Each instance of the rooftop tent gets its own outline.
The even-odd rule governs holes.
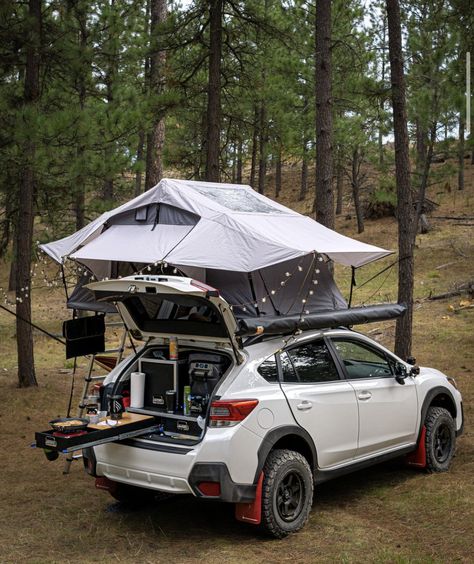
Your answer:
[[[300,312],[303,298],[308,311],[317,311],[347,307],[331,276],[325,260],[329,259],[355,268],[385,256],[390,252],[341,235],[296,212],[256,193],[250,186],[164,179],[158,185],[134,199],[100,216],[76,233],[57,241],[42,245],[41,249],[61,265],[67,257],[85,266],[98,278],[124,276],[156,263],[161,270],[164,263],[176,267],[186,275],[199,279],[219,289],[239,315],[278,315]]]

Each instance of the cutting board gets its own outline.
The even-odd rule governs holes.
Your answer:
[[[88,427],[89,429],[102,430],[112,428],[122,427],[126,427],[128,424],[140,421],[153,419],[152,416],[137,414],[134,413],[124,412],[122,416],[122,419],[114,421],[115,425],[109,425],[106,423],[112,419],[109,417],[100,420],[100,422],[96,424],[89,424]]]

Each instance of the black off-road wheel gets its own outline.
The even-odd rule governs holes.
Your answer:
[[[299,452],[283,449],[276,449],[269,454],[263,470],[264,476],[262,491],[262,527],[267,533],[276,538],[282,538],[301,529],[307,522],[312,505],[313,493],[313,476],[308,462]]]
[[[444,472],[448,470],[455,453],[455,444],[456,440],[455,425],[454,421],[450,413],[446,409],[439,407],[429,407],[425,420],[426,434],[425,438],[426,458],[426,470],[431,473],[440,472]]]

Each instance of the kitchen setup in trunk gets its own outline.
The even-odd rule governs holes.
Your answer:
[[[36,433],[36,446],[46,449],[48,458],[52,458],[51,452],[68,453],[110,442],[115,442],[143,436],[148,441],[173,442],[193,444],[199,441],[205,432],[207,415],[213,393],[219,381],[232,364],[228,354],[186,347],[179,349],[179,359],[176,353],[178,345],[176,339],[169,339],[169,345],[144,347],[123,369],[121,374],[114,381],[101,387],[96,406],[89,406],[90,417],[82,418],[64,418],[50,422],[51,430]]]

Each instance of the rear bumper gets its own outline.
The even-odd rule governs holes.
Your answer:
[[[178,494],[192,494],[200,498],[217,500],[235,503],[247,503],[255,500],[256,484],[238,484],[233,481],[227,467],[224,463],[195,463],[187,479],[181,476],[164,475],[159,473],[128,468],[108,463],[98,462],[96,468],[96,472],[99,477],[103,477],[114,482],[119,482],[163,492]],[[219,495],[205,495],[198,487],[203,483],[211,483],[218,484]]]
[[[188,494],[193,492],[186,479],[178,476],[172,476],[126,468],[111,464],[99,463],[97,465],[97,472],[98,476],[103,476],[113,481],[164,492],[178,494]]]
[[[246,502],[254,500],[256,487],[255,476],[258,463],[257,451],[262,438],[242,426],[225,429],[208,429],[204,440],[190,448],[182,446],[137,439],[101,445],[94,447],[96,462],[96,475],[114,481],[168,493],[191,494],[201,498],[211,498],[229,502]],[[217,491],[219,495],[207,495],[197,487],[203,482],[212,483],[211,490],[204,488],[205,492]]]

